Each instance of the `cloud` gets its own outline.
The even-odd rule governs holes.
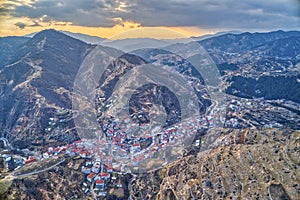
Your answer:
[[[32,22],[34,23],[28,26],[33,27],[37,27],[42,26],[38,23],[40,22],[34,21]]]
[[[131,10],[131,12],[123,13],[122,18],[125,20],[139,21],[142,25],[153,26],[161,25],[176,26],[198,26],[206,28],[265,28],[294,28],[299,27],[299,2],[295,0],[277,0],[269,1],[253,0],[249,1],[237,0],[212,0],[208,1],[194,0],[185,1],[181,0],[166,1],[156,0],[140,1],[142,0],[135,0],[133,6],[127,8]]]
[[[18,27],[18,28],[23,29],[26,27],[26,24],[21,22],[18,22],[14,24]]]
[[[14,11],[10,14],[14,17],[28,17],[34,19],[40,18],[46,16],[50,19],[54,21],[70,22],[75,25],[88,26],[111,26],[115,25],[115,21],[111,18],[114,18],[114,10],[118,5],[111,2],[105,0],[101,1],[97,0],[79,0],[81,1],[67,0],[58,1],[52,0],[41,0],[28,5],[16,5]]]
[[[249,1],[239,0],[168,0],[164,1],[160,0],[113,0],[80,0],[76,1],[72,0],[27,0],[26,4],[15,3],[13,11],[10,3],[10,15],[17,18],[26,17],[33,19],[43,19],[49,21],[68,22],[74,25],[97,27],[109,27],[129,21],[139,23],[143,26],[196,26],[211,29],[298,29],[300,26],[300,20],[299,16],[300,6],[299,1],[295,0],[275,0],[269,1],[253,0]],[[2,5],[1,9],[8,9]]]

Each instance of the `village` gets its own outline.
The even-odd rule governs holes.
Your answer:
[[[189,120],[177,124],[171,127],[158,131],[154,131],[146,124],[129,123],[129,121],[126,121],[126,130],[122,131],[120,127],[118,119],[105,123],[102,128],[103,132],[99,130],[94,131],[96,135],[103,133],[104,137],[100,137],[96,139],[89,139],[83,138],[69,144],[48,147],[44,152],[40,153],[25,157],[3,151],[0,156],[3,161],[2,171],[13,172],[15,177],[30,175],[43,171],[43,169],[34,169],[21,173],[20,170],[27,168],[36,164],[49,162],[49,160],[59,160],[59,158],[68,157],[74,159],[84,159],[84,161],[80,166],[79,170],[87,177],[82,184],[82,190],[85,195],[91,195],[95,197],[105,197],[111,188],[123,189],[122,174],[126,173],[139,172],[132,169],[139,168],[140,163],[147,163],[147,161],[156,157],[160,160],[160,152],[170,147],[181,145],[185,142],[191,142],[186,144],[187,146],[191,145],[192,140],[188,140],[194,137],[198,131],[195,127],[204,129],[208,127],[210,121],[205,117],[197,119]],[[140,137],[132,135],[130,131],[136,130],[137,128],[141,133]],[[51,125],[55,119],[49,118]],[[51,168],[51,165],[47,165],[47,169]],[[200,145],[198,140],[195,145]],[[59,162],[53,162],[54,166]]]
[[[158,160],[165,160],[162,156],[162,152],[180,146],[183,148],[192,146],[198,147],[207,141],[195,138],[199,129],[207,129],[213,126],[214,120],[217,116],[211,115],[206,116],[184,120],[172,126],[162,129],[154,129],[149,124],[143,123],[132,123],[129,118],[122,121],[118,119],[113,119],[105,121],[101,124],[101,130],[96,130],[94,134],[100,137],[92,139],[83,138],[69,144],[49,146],[46,150],[25,156],[20,154],[13,154],[6,150],[1,151],[0,158],[0,178],[3,176],[1,172],[10,172],[16,177],[20,177],[39,173],[59,164],[67,157],[75,161],[79,159],[83,161],[76,170],[80,171],[85,177],[84,181],[80,183],[82,191],[85,195],[97,198],[104,198],[109,195],[111,190],[117,191],[122,194],[126,186],[122,178],[124,174],[131,173],[140,173],[151,170],[151,166],[146,165],[152,162],[155,157]],[[254,106],[267,106],[258,104],[256,101],[233,99],[228,102],[228,108],[226,125],[233,127],[241,127],[247,120],[244,116],[243,121],[237,119],[244,115],[239,110],[246,110]],[[167,157],[177,159],[181,156],[180,152],[175,152],[175,156],[163,154]],[[51,117],[49,120],[49,127],[55,125],[56,119]],[[40,165],[40,163],[50,163],[44,167],[39,168],[34,166]],[[167,162],[159,163],[159,166],[163,166],[173,161],[167,159]],[[2,139],[4,143],[8,146],[8,140]]]
[[[228,102],[226,117],[225,127],[232,128],[260,127],[263,128],[284,128],[288,124],[292,128],[299,129],[299,118],[296,112],[294,112],[299,105],[290,101],[282,100],[271,100],[253,99],[249,99],[241,98],[230,96],[230,100]]]
[[[82,188],[83,192],[87,195],[92,195],[96,197],[106,196],[107,194],[108,184],[110,187],[123,188],[122,182],[119,176],[121,173],[120,166],[108,161],[112,160],[108,157],[104,157],[94,156],[91,151],[85,148],[85,141],[79,140],[67,145],[53,147],[49,147],[47,151],[42,154],[42,156],[30,156],[26,158],[16,155],[6,154],[4,150],[0,156],[2,161],[0,165],[2,172],[13,172],[14,177],[20,177],[28,175],[32,175],[39,172],[44,171],[36,168],[28,172],[24,173],[25,172],[21,173],[18,171],[22,168],[29,168],[32,166],[36,167],[38,163],[44,163],[57,158],[62,157],[68,156],[74,159],[83,158],[85,161],[79,170],[86,175],[86,180],[82,183]]]

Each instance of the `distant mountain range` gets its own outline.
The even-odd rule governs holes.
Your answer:
[[[99,44],[105,40],[107,39],[95,36],[92,36],[84,34],[79,33],[75,33],[67,31],[58,31],[63,33],[64,33],[64,34],[76,39],[78,39],[86,43],[91,44]],[[34,37],[37,33],[36,32],[34,33],[28,34],[23,37],[27,37],[31,38]]]
[[[122,39],[112,40],[95,36],[85,35],[87,34],[75,33],[67,31],[59,31],[69,36],[82,41],[89,44],[94,44],[107,46],[120,49],[127,52],[147,47],[150,48],[157,48],[177,43],[187,43],[193,41],[198,41],[206,39],[231,33],[232,34],[238,34],[243,32],[238,31],[234,31],[218,32],[215,34],[209,34],[197,37],[186,38],[166,39],[141,38],[132,38]],[[31,33],[33,34],[28,34],[23,37],[32,37],[37,33]]]
[[[33,143],[39,144],[46,138],[48,142],[57,141],[75,140],[77,136],[74,130],[74,122],[63,117],[59,128],[65,131],[62,135],[55,131],[57,127],[49,128],[49,117],[55,116],[59,118],[64,112],[67,117],[72,108],[70,98],[72,94],[74,79],[81,64],[85,58],[95,47],[97,43],[101,43],[104,39],[95,37],[52,30],[46,30],[35,34],[31,37],[0,37],[0,129],[3,137],[9,138],[12,144],[21,148],[29,147]],[[300,104],[299,72],[300,66],[300,31],[275,31],[267,33],[243,33],[239,34],[227,33],[207,38],[197,38],[200,45],[206,50],[217,65],[227,85],[226,90],[229,94],[249,98],[281,99],[290,100]],[[179,49],[183,47],[192,47],[191,43],[175,43],[171,41],[163,41],[152,39],[127,39],[106,42],[107,47],[102,47],[103,53],[108,48],[128,49],[133,50],[137,48],[150,47],[155,48],[134,53],[145,61],[163,65],[172,63],[181,66],[181,60],[159,49],[162,45],[167,49]],[[200,50],[196,48],[189,51],[195,51]],[[277,86],[271,88],[271,85]]]
[[[0,70],[4,65],[5,63],[10,61],[11,58],[21,45],[30,39],[27,37],[20,37],[10,36],[12,37],[8,37],[0,38],[0,53],[1,51],[0,58]]]
[[[238,52],[251,50],[256,48],[262,45],[266,44],[270,42],[274,42],[278,40],[285,39],[292,37],[298,37],[300,36],[300,32],[298,31],[287,31],[287,32],[279,30],[280,31],[276,31],[267,33],[249,33],[249,32],[238,34],[225,34],[220,36],[214,37],[204,40],[203,39],[200,43],[203,47],[209,51],[211,50],[228,52],[232,53],[236,53]]]

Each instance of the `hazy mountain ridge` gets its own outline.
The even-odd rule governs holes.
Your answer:
[[[63,33],[67,35],[76,39],[78,39],[86,43],[91,44],[100,44],[104,41],[107,40],[107,39],[95,36],[92,36],[79,33],[75,33],[67,31],[60,31]]]
[[[231,53],[237,53],[237,52],[250,50],[256,47],[266,43],[280,39],[288,38],[294,36],[300,36],[300,32],[298,31],[284,31],[278,30],[280,31],[276,31],[265,33],[249,33],[249,32],[238,34],[227,34],[207,39],[200,41],[199,43],[209,52],[213,50],[225,51]]]
[[[5,65],[8,62],[10,62],[11,57],[18,48],[27,41],[30,39],[26,37],[9,36],[11,37],[4,37],[0,38],[0,70],[4,64]]]

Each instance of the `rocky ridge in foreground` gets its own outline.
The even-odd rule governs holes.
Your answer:
[[[267,199],[271,197],[273,199],[300,199],[300,187],[299,183],[300,177],[300,136],[299,131],[285,131],[273,129],[266,129],[264,130],[250,130],[244,142],[242,131],[235,130],[226,135],[222,135],[217,141],[218,145],[214,148],[210,150],[186,157],[172,164],[157,171],[139,176],[134,178],[131,183],[131,193],[132,199]]]

